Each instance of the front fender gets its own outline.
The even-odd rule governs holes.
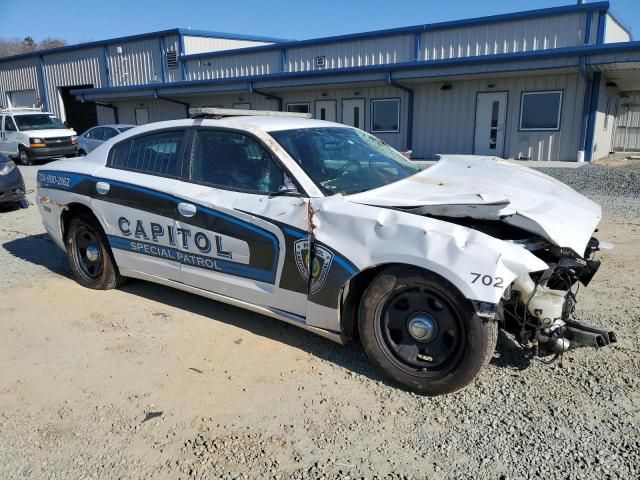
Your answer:
[[[321,242],[338,251],[352,262],[359,271],[385,264],[401,264],[414,265],[431,271],[449,280],[467,299],[495,304],[499,302],[504,291],[516,277],[527,273],[547,269],[547,264],[522,247],[489,236],[478,231],[443,221],[395,210],[351,203],[338,195],[322,199],[312,200],[314,208],[313,220],[315,237]]]

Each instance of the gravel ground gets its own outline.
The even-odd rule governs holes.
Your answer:
[[[546,172],[602,202],[606,216],[600,228],[600,239],[615,242],[616,249],[600,254],[604,264],[589,288],[581,290],[579,310],[585,321],[617,330],[620,341],[616,346],[600,350],[578,350],[565,356],[562,367],[526,360],[511,339],[501,334],[495,358],[471,385],[456,394],[435,398],[423,398],[392,387],[371,368],[359,345],[341,346],[264,317],[145,282],[132,282],[118,291],[98,292],[83,289],[70,279],[64,256],[45,235],[36,208],[0,214],[0,339],[0,479],[173,479],[242,478],[345,479],[349,478],[510,479],[531,478],[640,479],[640,299],[638,289],[640,226],[637,203],[640,168],[590,166],[577,169],[550,169]],[[35,167],[22,168],[28,188],[34,188]]]

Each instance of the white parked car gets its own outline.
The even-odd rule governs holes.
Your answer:
[[[0,110],[0,153],[18,159],[20,164],[29,165],[35,160],[39,160],[76,155],[77,134],[74,130],[67,128],[59,118],[50,112],[43,112],[39,109],[29,108],[13,108]]]
[[[83,159],[52,163],[38,172],[38,204],[47,232],[67,254],[76,280],[87,288],[108,289],[120,286],[126,277],[145,279],[245,308],[304,328],[340,342],[359,337],[370,360],[389,377],[406,388],[429,396],[453,391],[469,383],[494,352],[498,327],[503,327],[539,355],[557,354],[580,345],[604,345],[616,340],[613,333],[582,326],[571,319],[576,299],[571,289],[579,282],[587,285],[600,264],[592,259],[600,244],[591,236],[602,217],[600,207],[561,183],[535,171],[491,157],[445,156],[434,166],[423,171],[379,139],[359,129],[285,113],[193,109],[198,118],[154,123],[132,129],[103,144]]]
[[[111,125],[103,125],[94,127],[87,130],[78,137],[78,141],[77,150],[78,156],[83,156],[92,151],[106,141],[109,140],[117,135],[135,127],[137,125],[123,124],[115,124]]]

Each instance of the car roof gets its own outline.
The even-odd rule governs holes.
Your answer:
[[[91,128],[91,129],[104,127],[117,128],[122,128],[126,127],[129,128],[133,128],[137,126],[138,125],[132,124],[105,124],[103,125],[98,125]]]

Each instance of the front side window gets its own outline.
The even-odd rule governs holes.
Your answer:
[[[418,167],[380,139],[359,129],[335,127],[313,128],[271,132],[269,133],[301,167],[314,182],[328,194],[341,193],[350,194],[372,189],[400,180],[420,171]]]
[[[310,104],[308,103],[289,103],[291,104],[287,104],[287,112],[298,113],[310,113]]]
[[[371,131],[377,133],[386,133],[399,132],[400,114],[400,99],[376,99],[378,100],[373,100],[371,105],[372,111],[371,115],[372,119]]]
[[[23,131],[34,130],[59,129],[66,129],[66,127],[59,118],[54,115],[48,114],[30,114],[28,115],[16,115],[15,118],[16,123],[19,129]]]
[[[109,158],[109,166],[122,169],[145,173],[174,177],[179,175],[178,156],[184,135],[184,131],[169,131],[160,133],[133,138],[116,144],[111,150]]]
[[[563,93],[562,91],[542,91],[540,92],[523,92],[521,102],[520,130],[525,131],[535,131],[556,130],[560,129],[561,108]]]
[[[284,173],[281,167],[275,162],[270,154],[259,142],[248,136],[234,132],[211,130],[199,130],[194,140],[190,176],[190,180],[218,187],[264,193],[275,193],[284,183]]]

